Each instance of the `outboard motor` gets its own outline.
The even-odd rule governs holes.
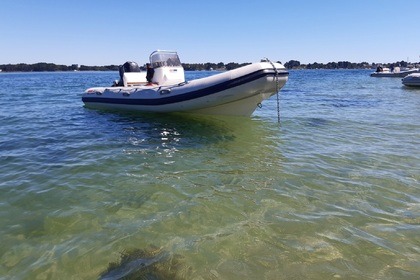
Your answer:
[[[123,80],[124,73],[137,72],[141,72],[140,68],[136,62],[128,61],[121,65],[119,67],[119,72],[120,78],[117,84],[113,84],[116,86],[122,86],[124,85]]]
[[[124,72],[140,72],[140,68],[136,62],[129,61],[125,62],[122,66],[122,67],[124,70]]]

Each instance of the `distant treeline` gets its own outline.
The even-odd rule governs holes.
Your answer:
[[[353,63],[348,61],[330,62],[326,64],[316,62],[308,64],[302,64],[298,61],[294,60],[290,60],[290,61],[285,63],[284,66],[289,69],[368,69],[375,68],[380,65],[384,67],[389,67],[394,66],[405,67],[410,66],[408,62],[403,61],[391,63],[372,63],[370,64],[366,62],[357,63]],[[419,65],[420,63],[414,63]]]
[[[19,64],[6,64],[0,65],[0,70],[4,72],[32,72],[55,71],[118,71],[120,65],[90,66],[74,64],[70,66],[53,64],[54,63],[48,63],[40,62],[42,63],[28,64],[21,63]],[[358,63],[354,63],[346,61],[334,62],[330,62],[326,64],[316,62],[308,64],[302,64],[296,60],[291,60],[283,65],[289,69],[363,69],[374,68],[379,65],[386,67],[397,66],[406,67],[410,64],[404,61],[392,63],[374,63],[370,64],[366,62]],[[223,62],[215,63],[211,63],[181,63],[186,71],[218,70],[231,70],[251,63],[242,63],[240,64],[232,62],[225,64]]]
[[[182,65],[185,71],[192,71],[213,70],[230,70],[241,67],[247,65],[252,63],[244,63],[240,64],[232,62],[225,64],[222,62],[217,63],[213,63],[207,62],[209,63],[182,63]]]
[[[118,71],[118,65],[98,66],[90,66],[80,65],[74,64],[70,66],[53,64],[54,63],[45,63],[41,63],[31,64],[26,64],[22,63],[18,64],[6,64],[0,65],[0,69],[4,72],[34,72],[55,71]]]
[[[27,64],[22,63],[18,64],[6,64],[0,65],[0,69],[4,72],[29,72],[58,71],[118,71],[120,65],[93,66],[80,65],[74,64],[70,66],[62,65],[58,65],[51,63],[45,63]],[[216,70],[231,70],[251,63],[244,63],[240,64],[231,62],[227,64],[221,63],[182,63],[183,66],[186,71]],[[145,70],[144,65],[140,69]]]

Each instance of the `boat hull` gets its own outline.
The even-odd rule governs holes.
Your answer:
[[[370,74],[371,77],[391,77],[402,78],[414,73],[418,73],[419,71],[418,69],[414,69],[414,70],[403,71],[397,72],[375,72]]]
[[[256,63],[208,77],[170,86],[149,86],[93,88],[87,90],[83,95],[82,99],[86,106],[92,108],[133,111],[167,113],[174,112],[187,112],[205,114],[250,116],[260,104],[264,100],[277,93],[284,85],[288,78],[288,73],[281,64],[262,62]]]
[[[406,85],[404,86],[415,87],[420,87],[420,73],[414,73],[416,74],[411,74],[402,79],[402,84]]]

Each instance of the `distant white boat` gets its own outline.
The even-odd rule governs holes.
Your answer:
[[[170,112],[187,112],[204,114],[250,116],[263,101],[273,95],[277,94],[287,81],[289,73],[282,64],[267,61],[255,63],[207,77],[185,82],[184,71],[177,53],[173,51],[155,51],[150,56],[150,62],[154,70],[153,83],[146,83],[146,72],[140,72],[138,65],[134,63],[128,64],[125,70],[120,68],[121,79],[111,87],[97,87],[87,89],[81,98],[87,107],[107,109],[165,113]]]
[[[420,73],[414,73],[409,75],[408,75],[402,79],[402,84],[406,85],[404,86],[416,87],[420,87]]]
[[[388,68],[386,68],[378,67],[375,72],[371,73],[370,76],[373,77],[404,77],[410,74],[415,73],[419,73],[420,71],[420,69],[415,68],[407,69],[402,69],[399,67],[395,67],[395,68],[391,70]]]

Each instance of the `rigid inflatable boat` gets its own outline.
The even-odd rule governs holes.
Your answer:
[[[376,71],[370,74],[371,77],[404,77],[410,74],[415,73],[419,73],[420,71],[420,70],[416,68],[408,69],[402,69],[399,67],[395,67],[395,68],[391,70],[388,68],[377,67]]]
[[[402,84],[406,85],[404,86],[416,87],[420,87],[420,73],[414,73],[412,74],[411,74],[402,79]]]
[[[135,63],[127,63],[120,67],[120,80],[115,82],[112,87],[96,87],[87,89],[81,98],[86,107],[92,108],[164,113],[175,112],[184,112],[205,114],[250,116],[261,103],[262,101],[279,92],[288,79],[288,72],[282,64],[265,61],[244,66],[233,70],[227,71],[207,77],[189,81],[185,81],[184,71],[177,53],[173,51],[155,51],[150,56],[150,63],[154,70],[152,81],[146,81],[146,72],[141,70]]]

